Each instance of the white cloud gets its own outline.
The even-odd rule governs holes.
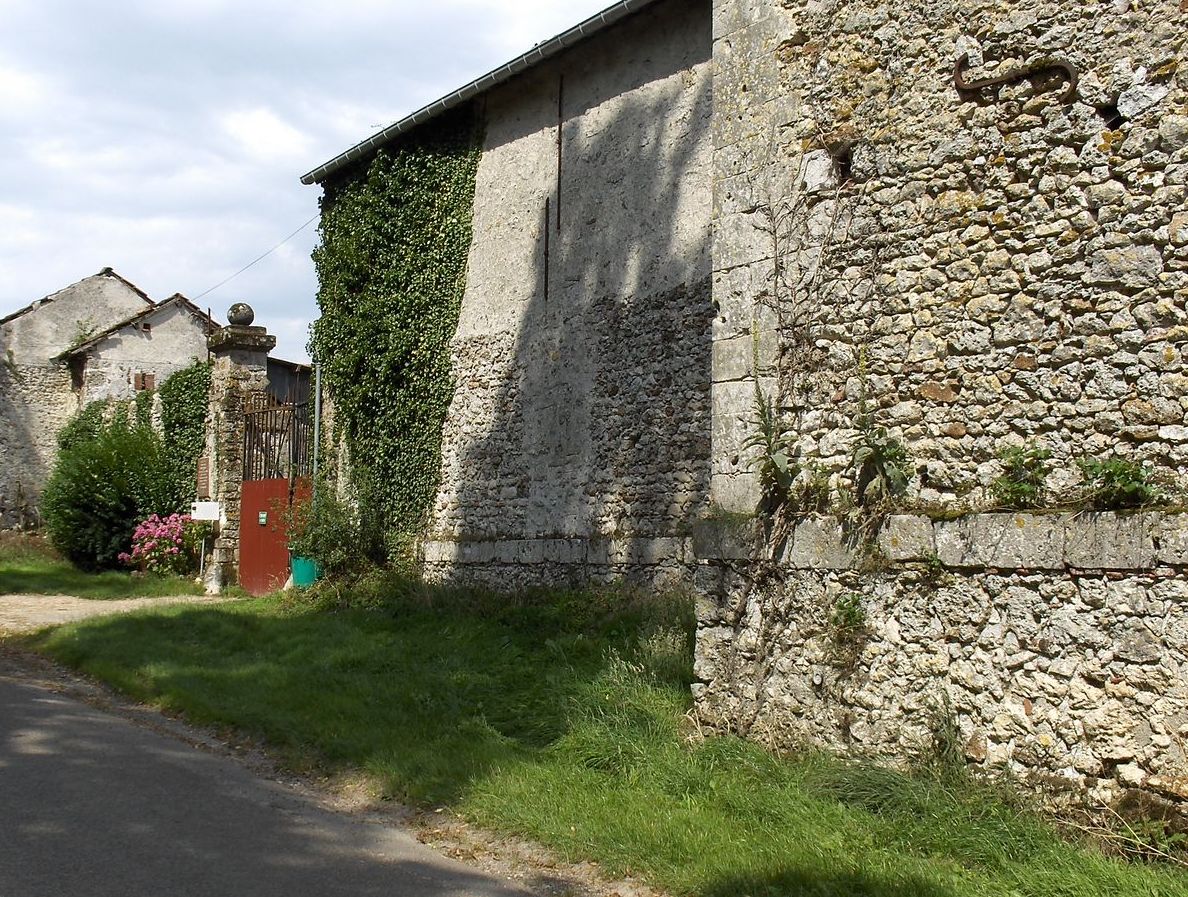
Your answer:
[[[262,108],[242,109],[229,112],[222,116],[221,126],[240,145],[240,149],[250,156],[270,162],[287,162],[302,158],[308,150],[310,139],[299,130],[283,120],[273,110]]]
[[[48,79],[34,72],[0,63],[0,114],[13,118],[17,114],[26,114],[43,103],[50,91]]]
[[[80,3],[75,0],[0,0],[0,176],[6,185],[0,208],[0,316],[109,265],[159,299],[178,291],[194,297],[256,258],[316,213],[319,190],[299,185],[300,175],[401,117],[610,4],[610,0],[305,0],[132,0],[116,4]],[[199,301],[220,316],[233,300],[247,300],[257,309],[257,320],[277,333],[279,356],[304,360],[305,328],[315,315],[316,278],[309,255],[317,238],[313,225],[252,269]]]

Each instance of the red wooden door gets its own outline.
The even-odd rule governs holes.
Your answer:
[[[239,584],[252,595],[264,595],[282,588],[289,577],[290,562],[284,520],[288,510],[290,483],[288,479],[244,480],[242,487],[240,530]]]
[[[280,404],[269,398],[245,406],[243,444],[243,467],[239,543],[239,584],[253,595],[267,594],[282,587],[289,578],[290,559],[285,521],[291,500],[307,501],[311,493],[310,468],[313,427],[308,403]]]

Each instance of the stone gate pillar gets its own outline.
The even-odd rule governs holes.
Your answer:
[[[275,346],[277,340],[262,327],[251,326],[255,314],[247,304],[236,303],[228,314],[229,325],[214,332],[208,339],[212,368],[206,457],[210,459],[211,497],[221,505],[221,520],[206,578],[207,590],[215,592],[237,580],[239,551],[241,487],[243,478],[244,408],[252,401],[264,398],[268,384],[267,369],[268,354]]]

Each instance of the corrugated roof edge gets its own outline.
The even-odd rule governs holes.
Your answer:
[[[533,49],[391,125],[301,177],[301,183],[307,185],[319,183],[345,167],[377,150],[402,134],[537,65],[632,14],[652,4],[658,0],[623,0],[557,36],[537,45]]]

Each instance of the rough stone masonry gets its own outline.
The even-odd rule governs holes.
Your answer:
[[[1184,351],[1188,328],[1188,5],[1178,2],[1055,3],[720,0],[714,4],[714,273],[713,502],[726,511],[750,513],[757,495],[755,456],[743,444],[755,430],[754,386],[776,400],[804,465],[817,465],[838,496],[852,487],[852,450],[864,420],[904,442],[913,472],[906,503],[925,514],[894,519],[881,535],[881,562],[857,561],[829,518],[801,520],[780,552],[708,537],[695,545],[704,595],[698,644],[699,708],[721,725],[791,743],[809,741],[899,762],[926,748],[941,719],[951,721],[970,760],[1091,790],[1104,799],[1123,785],[1186,795],[1188,628],[1180,517],[985,514],[1002,446],[1034,443],[1053,452],[1052,502],[1076,495],[1079,457],[1118,455],[1148,464],[1170,497],[1188,486]],[[847,606],[862,625],[847,634],[838,622]]]
[[[1182,0],[1020,3],[997,0],[658,0],[480,96],[487,131],[478,175],[467,285],[452,354],[458,389],[443,432],[443,478],[423,543],[426,574],[506,585],[626,577],[696,585],[701,596],[696,693],[701,714],[723,727],[793,743],[809,741],[898,762],[923,749],[942,721],[972,761],[1108,793],[1119,785],[1184,789],[1188,710],[1184,523],[1174,508],[1129,516],[1081,514],[1061,505],[1082,487],[1076,458],[1116,456],[1146,464],[1172,502],[1188,487],[1184,352],[1188,328],[1188,6]],[[908,451],[908,493],[873,545],[856,546],[830,514],[800,515],[769,542],[758,541],[757,391],[793,435],[792,453],[805,472],[826,483],[835,512],[854,491],[853,449],[866,428],[881,428]],[[1051,507],[1038,514],[997,513],[991,491],[1003,447],[1034,444],[1052,452]]]

